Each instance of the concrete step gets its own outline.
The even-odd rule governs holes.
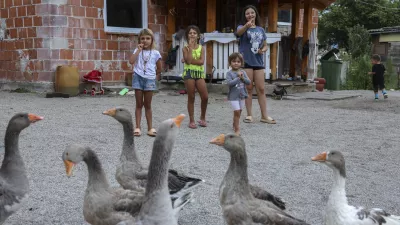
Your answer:
[[[288,94],[300,93],[307,92],[311,92],[316,89],[315,88],[315,83],[286,83],[286,85],[285,90],[286,88]],[[229,90],[228,86],[225,84],[207,83],[207,88],[209,93],[227,94]],[[186,89],[183,82],[161,82],[159,88],[161,90],[173,90],[177,91]],[[275,83],[271,84],[267,83],[265,85],[265,91],[266,95],[271,95],[276,87],[277,87]],[[253,91],[253,95],[256,95],[256,91],[254,87]],[[283,82],[275,82],[278,83],[285,83]]]

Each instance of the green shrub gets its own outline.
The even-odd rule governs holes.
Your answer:
[[[371,77],[372,76],[367,73],[370,72],[372,67],[369,55],[364,55],[357,58],[353,58],[349,60],[349,67],[346,78],[346,84],[342,85],[341,89],[350,90],[372,90],[372,84]]]
[[[398,78],[397,71],[395,67],[392,62],[392,58],[391,60],[390,56],[384,64],[386,68],[385,77],[385,83],[386,89],[398,89]]]

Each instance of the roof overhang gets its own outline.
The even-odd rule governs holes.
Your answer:
[[[308,0],[311,1],[312,6],[320,11],[325,9],[337,0]],[[291,9],[292,7],[293,0],[279,0],[278,5],[279,3],[279,8],[284,9]],[[305,0],[298,0],[299,3],[300,1],[301,6],[299,7],[303,8],[304,2]]]

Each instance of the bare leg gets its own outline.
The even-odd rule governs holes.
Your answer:
[[[241,113],[242,110],[235,110],[234,113],[233,122],[234,120],[233,124],[234,128],[234,132],[238,135],[240,134],[239,122]]]
[[[190,127],[193,123],[195,127],[194,113],[194,109],[195,93],[195,80],[193,79],[187,79],[189,80],[185,80],[185,85],[187,90],[188,98],[187,106],[189,117],[189,125]]]
[[[255,70],[251,69],[244,69],[247,75],[250,80],[250,84],[248,85],[246,85],[246,87],[248,94],[248,98],[246,98],[245,103],[247,112],[247,116],[252,116],[252,97],[254,76],[253,71]]]
[[[136,105],[135,114],[136,128],[141,129],[141,119],[143,104],[143,92],[140,90],[136,89],[135,92]]]
[[[152,130],[152,110],[151,105],[152,101],[153,93],[152,91],[144,91],[144,102],[145,114],[147,122],[148,128],[148,130],[149,132],[151,128]]]
[[[200,79],[196,81],[196,87],[199,94],[201,98],[201,113],[200,120],[206,122],[205,119],[206,115],[206,111],[208,104],[208,93],[206,84],[204,79]]]
[[[265,85],[264,70],[255,70],[254,73],[254,81],[256,88],[258,99],[259,104],[261,112],[261,118],[263,119],[268,119],[266,102],[265,89]]]

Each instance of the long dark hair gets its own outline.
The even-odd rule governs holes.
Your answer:
[[[244,25],[248,22],[247,21],[245,14],[246,10],[250,8],[254,10],[256,15],[255,21],[255,25],[257,26],[261,26],[260,17],[256,7],[252,5],[248,5],[244,7],[242,13],[242,17],[240,22],[239,25]]]
[[[189,39],[190,38],[188,38],[190,30],[192,30],[196,31],[198,35],[197,44],[199,44],[200,35],[201,35],[199,27],[195,25],[192,25],[188,26],[185,32],[185,38],[188,43]]]

